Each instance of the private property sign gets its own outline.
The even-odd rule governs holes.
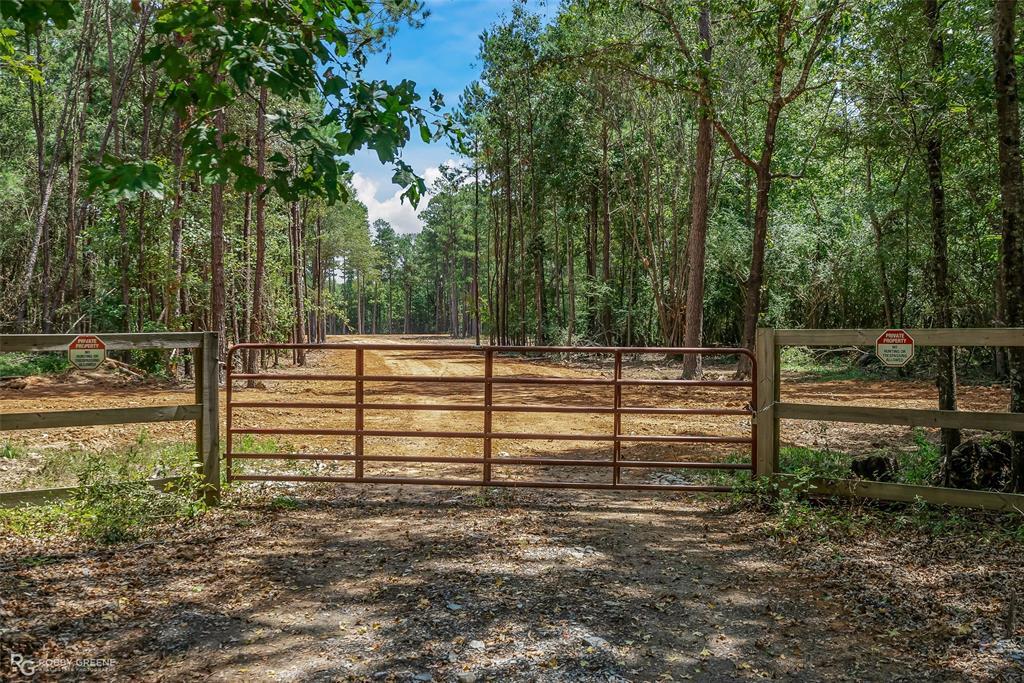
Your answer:
[[[876,339],[875,350],[876,355],[884,365],[892,367],[903,367],[914,357],[914,339],[903,329],[890,329],[885,331]]]
[[[68,359],[71,364],[80,369],[88,370],[97,368],[103,363],[106,357],[106,345],[101,339],[93,335],[79,335],[68,345]]]

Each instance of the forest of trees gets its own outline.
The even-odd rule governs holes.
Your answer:
[[[1024,324],[1024,191],[1020,147],[1023,4],[1010,0],[972,2],[788,0],[566,0],[546,20],[518,2],[480,38],[480,76],[444,116],[436,93],[422,110],[413,85],[362,81],[367,52],[382,49],[398,25],[430,20],[419,2],[282,2],[148,2],[137,0],[17,0],[0,4],[0,150],[0,298],[4,331],[219,330],[224,344],[239,340],[319,340],[329,333],[435,332],[514,344],[752,345],[756,327],[980,327]],[[383,220],[369,226],[366,210],[353,196],[344,156],[366,145],[392,165],[411,202],[428,190],[421,233],[400,236]],[[411,134],[451,146],[464,160],[444,168],[429,189],[402,160],[400,150]],[[1014,410],[1024,410],[1024,356],[997,349],[984,362],[1014,385]],[[952,350],[937,353],[941,408],[955,408],[956,359]]]

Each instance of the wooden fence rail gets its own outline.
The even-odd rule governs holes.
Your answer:
[[[779,440],[781,419],[791,419],[899,425],[939,428],[943,427],[1016,432],[1024,432],[1024,413],[961,411],[785,402],[780,401],[781,373],[781,350],[787,346],[842,346],[873,345],[884,329],[820,330],[758,329],[755,352],[758,362],[757,450],[759,458],[757,469],[758,475],[779,475]],[[988,509],[1024,511],[1024,495],[985,491],[975,491],[858,480],[818,481],[811,487],[814,493],[899,501],[923,500],[940,504]],[[1024,328],[967,328],[963,329],[906,329],[918,346],[973,346],[1024,347]]]
[[[203,483],[204,496],[208,504],[218,504],[220,496],[220,467],[218,389],[219,376],[217,334],[212,332],[162,333],[106,334],[100,337],[110,350],[142,349],[189,349],[193,352],[195,372],[195,403],[166,406],[155,406],[0,414],[0,431],[173,421],[196,421],[196,450]],[[0,352],[29,352],[64,351],[77,335],[0,335]],[[74,493],[74,487],[10,492],[0,492],[0,508],[68,497]],[[162,486],[175,479],[148,480],[151,485]]]

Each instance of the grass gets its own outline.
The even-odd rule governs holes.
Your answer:
[[[158,490],[142,479],[132,478],[127,469],[112,472],[97,461],[96,468],[86,473],[83,486],[69,499],[42,505],[0,509],[0,530],[21,537],[73,536],[97,543],[108,544],[134,541],[157,532],[164,525],[186,522],[194,519],[206,510],[200,491],[202,480],[196,472],[187,474],[174,484]]]
[[[900,454],[898,460],[900,467],[896,478],[900,483],[926,485],[933,484],[941,464],[941,454],[938,446],[928,441],[924,431],[920,429],[914,429],[913,436],[916,448],[912,452]]]
[[[22,377],[36,375],[55,374],[65,371],[70,367],[64,354],[55,353],[2,353],[0,357],[0,376],[4,377],[17,376]]]
[[[815,476],[830,478],[847,478],[851,476],[850,465],[850,458],[847,454],[830,450],[821,450],[804,447],[782,447],[779,452],[779,466],[781,471],[785,473],[794,474],[805,471],[813,472]]]
[[[781,542],[795,544],[810,540],[839,540],[858,537],[873,533],[890,535],[897,533],[918,534],[935,538],[968,537],[987,543],[1024,543],[1024,516],[1019,512],[1001,513],[936,506],[920,501],[913,503],[882,503],[861,499],[825,498],[809,498],[807,493],[813,474],[805,468],[788,481],[765,478],[749,481],[747,485],[740,487],[733,498],[733,505],[766,513],[763,529],[768,535]]]
[[[295,497],[287,495],[278,495],[272,499],[269,505],[270,509],[274,511],[284,511],[296,509],[300,507],[300,502]]]
[[[933,485],[941,464],[940,452],[937,446],[929,441],[925,431],[921,429],[915,429],[913,433],[914,448],[910,450],[889,448],[876,451],[870,454],[895,458],[899,465],[895,479],[896,483],[923,485]],[[780,470],[785,473],[792,474],[807,472],[817,477],[836,479],[854,477],[850,467],[852,458],[849,454],[829,449],[817,449],[793,446],[780,448]]]
[[[809,349],[802,347],[786,347],[782,350],[781,359],[781,366],[783,370],[798,373],[806,379],[818,381],[867,380],[879,379],[882,375],[872,368],[854,365],[846,354],[833,354],[823,357],[816,357]]]
[[[43,462],[41,467],[25,473],[15,487],[19,489],[36,489],[79,485],[94,471],[124,472],[126,479],[163,477],[170,476],[191,470],[191,465],[195,460],[195,448],[192,442],[157,442],[152,439],[148,431],[143,429],[129,447],[95,451],[79,448],[44,450],[38,453]],[[20,447],[9,443],[4,449],[11,448],[17,457],[23,457],[27,453]]]
[[[141,429],[132,445],[125,448],[94,450],[78,448],[40,450],[36,454],[42,458],[42,466],[27,472],[13,485],[5,488],[23,490],[81,485],[86,473],[95,471],[124,472],[126,479],[168,477],[191,471],[196,460],[194,443],[190,440],[183,442],[155,442],[146,429]],[[280,450],[274,439],[258,439],[249,434],[237,440],[236,451],[268,453]],[[29,453],[24,447],[9,441],[0,445],[0,458],[11,459],[23,458]]]

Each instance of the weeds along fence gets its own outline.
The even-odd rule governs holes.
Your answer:
[[[220,467],[218,389],[218,338],[215,332],[187,332],[183,333],[149,333],[105,334],[100,337],[108,350],[153,349],[175,349],[191,351],[195,370],[195,401],[189,404],[119,408],[105,408],[19,413],[0,414],[0,432],[71,427],[178,421],[195,421],[197,464],[201,475],[205,500],[209,504],[218,504],[220,496]],[[44,352],[65,351],[77,335],[48,334],[44,335],[0,335],[0,352]],[[75,488],[53,488],[6,492],[0,492],[0,507],[8,507],[26,503],[37,503],[69,497]],[[152,485],[158,487],[174,484],[180,477],[147,480]]]
[[[1003,432],[1024,432],[1024,413],[963,411],[822,404],[781,401],[781,351],[786,347],[872,346],[884,330],[878,329],[825,330],[821,329],[787,330],[758,329],[755,353],[758,362],[757,451],[758,455],[757,474],[787,477],[779,469],[779,444],[781,419],[793,419],[831,422],[864,423],[916,427],[973,429]],[[872,481],[857,479],[819,479],[811,481],[810,490],[815,494],[909,502],[922,500],[929,503],[985,509],[1024,512],[1024,495]],[[982,328],[978,329],[906,329],[919,347],[1024,347],[1024,328]]]

